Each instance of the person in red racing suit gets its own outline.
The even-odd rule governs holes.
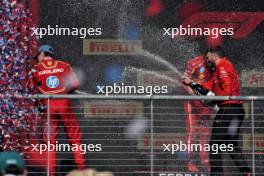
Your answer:
[[[72,92],[79,87],[79,83],[77,78],[74,73],[69,64],[52,58],[53,52],[52,48],[48,45],[44,45],[39,48],[39,52],[37,56],[39,63],[35,65],[31,72],[32,76],[29,81],[28,85],[29,89],[33,90],[35,86],[41,94],[67,94]],[[58,135],[58,122],[60,121],[63,126],[68,138],[71,145],[81,145],[81,136],[79,126],[77,121],[72,110],[70,101],[67,99],[50,99],[49,103],[50,111],[50,135],[48,138],[48,125],[46,120],[44,136],[44,140],[47,144],[49,139],[51,144],[56,144],[57,139]],[[55,175],[56,159],[56,151],[50,151],[48,165],[49,163],[49,171],[51,176]],[[78,165],[79,169],[83,169],[85,164],[85,160],[83,154],[82,156],[81,151],[74,150],[74,155],[75,163]],[[48,106],[48,101],[44,99],[43,103]]]
[[[199,143],[202,145],[207,144],[209,136],[210,131],[208,125],[209,127],[209,117],[211,113],[210,109],[199,100],[195,100],[191,101],[184,101],[184,110],[186,114],[186,128],[187,136],[186,143],[195,144],[195,137],[199,135]],[[188,77],[196,81],[194,82],[203,83],[209,81],[211,77],[211,72],[207,69],[206,64],[204,57],[201,55],[187,61],[184,76]],[[198,173],[199,171],[198,167],[194,163],[195,152],[188,151],[189,154],[188,171]],[[199,154],[201,163],[207,172],[209,172],[209,165],[208,152],[202,150]],[[194,94],[193,90],[189,86],[185,86],[185,88],[189,94]]]
[[[210,146],[216,146],[220,147],[226,146],[227,148],[223,150],[220,150],[216,153],[212,151],[209,156],[210,165],[211,169],[211,176],[219,176],[224,174],[223,165],[223,156],[228,153],[231,157],[240,173],[228,173],[228,175],[240,175],[247,176],[251,175],[250,170],[238,143],[239,139],[239,134],[241,125],[244,118],[245,113],[242,104],[243,102],[239,100],[222,100],[217,102],[220,110],[218,112],[214,120],[211,135]],[[225,57],[223,49],[220,47],[213,48],[209,48],[205,55],[207,63],[207,67],[214,71],[214,73],[211,80],[201,84],[206,88],[212,91],[218,96],[240,96],[240,89],[238,75],[233,65],[227,57]],[[186,78],[185,80],[185,84],[189,84],[193,81]]]

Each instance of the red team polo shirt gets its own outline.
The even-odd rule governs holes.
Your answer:
[[[69,64],[61,61],[55,60],[52,58],[50,58],[45,61],[41,62],[34,66],[32,70],[32,77],[30,81],[29,82],[29,88],[33,89],[34,84],[38,90],[43,94],[66,94],[73,90],[77,89],[79,87],[79,83],[77,78],[76,77]]]
[[[203,86],[212,91],[218,96],[240,96],[240,87],[239,82],[238,75],[233,65],[229,60],[227,57],[221,59],[219,63],[216,67],[216,71],[215,71],[211,80],[205,83],[202,83]],[[228,104],[240,104],[243,102],[239,100],[227,100],[225,101],[221,101],[220,100],[219,105]]]

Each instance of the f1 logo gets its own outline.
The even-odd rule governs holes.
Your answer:
[[[52,88],[53,89],[58,87],[59,85],[59,79],[55,76],[50,76],[46,79],[46,83],[47,87]]]
[[[264,19],[264,12],[203,12],[199,13],[196,13],[190,17],[186,19],[183,23],[184,28],[185,27],[189,25],[194,28],[211,28],[215,26],[216,25],[221,28],[233,28],[234,30],[234,35],[230,36],[231,38],[238,39],[247,37]]]

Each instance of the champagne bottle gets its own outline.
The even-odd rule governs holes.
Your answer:
[[[189,85],[197,95],[210,96],[216,96],[214,95],[216,94],[211,91],[205,88],[201,85],[198,83],[192,82],[194,83],[190,83]],[[216,103],[216,102],[208,100],[204,102],[209,105],[215,112],[218,112],[219,111],[219,107]]]
[[[215,94],[211,91],[205,88],[201,85],[198,83],[192,82],[194,83],[190,83],[189,85],[193,90],[195,93],[195,94],[199,95],[210,96],[215,96]]]

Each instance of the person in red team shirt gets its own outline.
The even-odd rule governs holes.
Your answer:
[[[37,89],[40,93],[45,94],[67,94],[72,92],[78,88],[79,84],[78,80],[73,71],[68,63],[53,59],[53,48],[48,45],[44,45],[39,47],[37,56],[36,57],[39,63],[35,65],[31,72],[31,77],[28,84],[29,89],[32,90]],[[50,107],[50,143],[55,145],[57,140],[58,134],[58,122],[61,122],[69,140],[70,144],[81,146],[81,136],[79,126],[77,121],[72,110],[70,101],[67,99],[50,99],[49,105]],[[75,163],[78,165],[79,169],[83,169],[85,165],[85,161],[84,157],[81,153],[81,151],[74,151],[74,155]],[[56,159],[56,151],[52,151],[54,152],[50,152],[49,169],[51,176],[55,175]],[[44,141],[48,144],[48,126],[46,121],[44,136]],[[48,106],[48,101],[44,99],[43,103]]]
[[[187,137],[186,142],[191,144],[195,144],[195,137],[199,135],[199,144],[203,145],[208,143],[209,133],[210,133],[209,126],[209,122],[211,111],[208,106],[204,105],[202,101],[198,100],[192,101],[184,101],[184,110],[187,116],[186,119],[186,125]],[[209,71],[206,66],[206,62],[203,56],[201,55],[189,60],[186,64],[186,68],[184,74],[185,77],[188,77],[196,82],[201,83],[206,82],[210,80],[212,75]],[[200,151],[199,155],[200,157],[200,162],[207,172],[209,172],[209,165],[208,152],[204,151]],[[198,167],[194,164],[194,152],[189,151],[188,171],[198,173],[199,171]],[[193,90],[189,86],[185,86],[185,88],[189,94],[194,94]]]
[[[244,118],[245,113],[242,104],[243,102],[239,100],[223,100],[215,102],[218,104],[220,110],[218,112],[214,120],[211,135],[210,146],[227,146],[226,151],[218,150],[218,153],[210,152],[209,158],[211,169],[211,176],[218,176],[223,175],[223,154],[229,153],[231,157],[238,169],[240,173],[233,174],[228,172],[228,175],[240,175],[247,176],[251,175],[250,173],[250,169],[243,155],[238,143],[239,137],[239,133],[242,122]],[[225,55],[223,49],[220,47],[215,47],[207,50],[205,54],[206,59],[207,63],[207,67],[214,72],[211,80],[202,84],[205,88],[210,90],[218,96],[240,96],[240,88],[239,84],[238,75],[233,65],[230,61]],[[187,85],[193,82],[195,82],[187,77],[183,80]]]

